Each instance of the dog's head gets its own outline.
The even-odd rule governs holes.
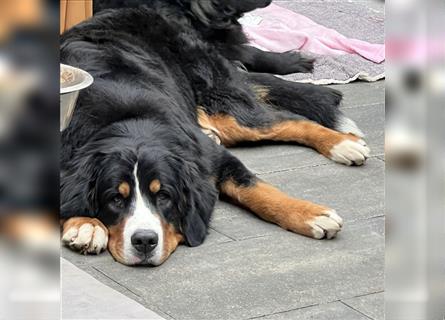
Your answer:
[[[126,8],[137,7],[143,5],[147,5],[150,7],[154,4],[178,4],[186,10],[191,12],[195,17],[198,20],[208,27],[218,29],[230,28],[231,26],[236,25],[236,20],[240,18],[243,14],[259,8],[267,7],[273,0],[160,0],[156,1],[152,0],[102,0],[100,1],[94,1],[94,12],[96,13],[105,9],[114,8]]]
[[[194,146],[184,145],[174,137],[179,134],[166,131],[152,133],[149,137],[145,135],[137,139],[123,135],[111,137],[107,134],[85,147],[79,158],[74,160],[72,165],[77,169],[62,175],[61,196],[61,208],[62,216],[82,215],[96,217],[106,225],[109,231],[108,249],[116,260],[126,265],[158,265],[164,262],[181,241],[193,247],[201,244],[205,238],[209,221],[217,196],[215,185],[208,174],[209,168],[202,160],[203,156],[199,157],[190,153]]]
[[[245,13],[255,10],[255,9],[267,7],[273,0],[180,0],[183,1],[190,1],[190,6],[191,10],[198,20],[199,20],[206,25],[212,28],[227,28]]]

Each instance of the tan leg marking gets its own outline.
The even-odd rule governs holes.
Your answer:
[[[320,125],[314,122],[306,120],[286,120],[268,127],[262,128],[252,128],[243,126],[238,123],[234,117],[223,114],[208,116],[201,109],[202,113],[200,117],[205,119],[205,123],[217,129],[221,141],[224,146],[232,146],[240,142],[268,140],[290,142],[296,142],[313,148],[326,157],[335,161],[349,165],[354,164],[363,164],[368,156],[370,151],[363,140],[351,134],[344,134]]]
[[[72,249],[84,254],[91,253],[99,254],[102,251],[106,249],[108,241],[108,229],[104,226],[102,222],[95,218],[81,217],[74,217],[67,220],[63,224],[62,239],[62,243]]]
[[[287,230],[318,239],[327,238],[333,238],[341,229],[343,223],[341,218],[332,209],[306,201],[292,198],[287,195],[276,188],[262,181],[258,181],[255,185],[247,187],[239,186],[230,180],[222,184],[221,191],[265,220],[276,224]]]

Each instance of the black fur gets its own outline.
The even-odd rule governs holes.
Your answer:
[[[269,92],[267,98],[270,103],[281,109],[287,110],[293,113],[301,115],[324,126],[331,128],[335,128],[340,113],[337,107],[340,103],[342,99],[342,94],[338,91],[327,87],[315,86],[311,84],[296,83],[283,80],[268,74],[253,73],[249,73],[248,78],[251,83],[268,88]]]
[[[107,225],[116,224],[128,211],[128,204],[117,195],[116,185],[123,180],[133,183],[131,173],[138,162],[138,179],[146,184],[154,178],[161,178],[162,190],[156,195],[146,194],[164,218],[182,232],[188,245],[197,246],[204,240],[217,195],[217,185],[229,179],[246,186],[255,183],[255,177],[234,157],[203,134],[197,123],[197,106],[201,106],[208,114],[227,114],[233,116],[242,125],[259,128],[284,120],[308,118],[329,127],[334,127],[341,96],[333,90],[314,86],[285,82],[270,75],[241,73],[226,57],[225,49],[238,44],[225,42],[208,36],[221,30],[197,20],[187,0],[153,1],[151,8],[146,7],[104,11],[64,33],[61,39],[61,62],[88,70],[96,80],[91,87],[81,92],[71,124],[62,134],[61,217],[84,216],[97,217]],[[252,88],[253,84],[269,87],[272,105],[259,101]],[[239,37],[243,37],[240,29],[235,26]]]
[[[272,0],[220,0],[216,1],[208,0],[102,0],[94,2],[94,12],[99,12],[105,9],[114,8],[135,8],[143,6],[165,11],[167,16],[176,20],[183,20],[185,12],[187,19],[199,33],[202,38],[218,47],[221,54],[233,61],[239,61],[250,71],[277,74],[281,75],[302,72],[312,72],[314,59],[304,57],[300,54],[295,52],[276,53],[263,51],[246,45],[248,41],[238,20],[244,13],[268,6]]]

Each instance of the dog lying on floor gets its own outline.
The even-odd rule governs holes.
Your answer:
[[[87,70],[95,77],[95,83],[80,94],[72,122],[62,135],[61,180],[61,198],[62,240],[65,245],[84,253],[98,253],[107,248],[116,260],[126,265],[161,265],[180,243],[195,247],[204,241],[218,193],[266,220],[293,232],[317,239],[332,239],[342,228],[342,219],[330,208],[288,196],[255,176],[225,148],[244,142],[279,141],[297,143],[311,147],[330,159],[347,165],[364,163],[370,152],[362,138],[362,134],[353,121],[345,117],[338,108],[341,98],[340,92],[324,87],[288,82],[263,72],[284,73],[311,70],[312,61],[293,53],[276,54],[264,52],[245,46],[246,39],[237,20],[243,13],[269,4],[271,0],[153,0],[144,2],[147,6],[103,11],[64,33],[61,40],[61,62]],[[243,63],[250,72],[239,71],[234,60]]]

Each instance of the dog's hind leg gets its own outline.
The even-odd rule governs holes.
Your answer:
[[[343,133],[349,133],[361,138],[365,136],[357,126],[354,121],[346,117],[338,108],[342,99],[342,93],[331,88],[319,86],[311,84],[297,83],[284,80],[268,74],[252,73],[248,73],[247,79],[255,92],[258,100],[268,104],[275,108],[288,111],[303,116],[324,126]]]
[[[199,111],[201,119],[206,117],[206,121],[212,125],[217,130],[219,138],[224,146],[232,146],[244,142],[252,142],[268,140],[271,141],[296,142],[311,147],[328,158],[334,161],[348,165],[362,165],[369,155],[370,151],[365,142],[360,138],[354,135],[350,134],[341,133],[323,126],[313,121],[305,120],[277,120],[273,124],[253,127],[240,124],[235,117],[225,114],[206,115],[202,110]]]
[[[310,237],[317,239],[325,238],[330,239],[334,237],[341,230],[343,222],[340,216],[333,210],[327,207],[306,201],[293,198],[267,183],[257,178],[236,158],[224,150],[220,165],[218,181],[218,186],[221,193],[232,201],[248,209],[264,220],[274,223],[287,230]]]

